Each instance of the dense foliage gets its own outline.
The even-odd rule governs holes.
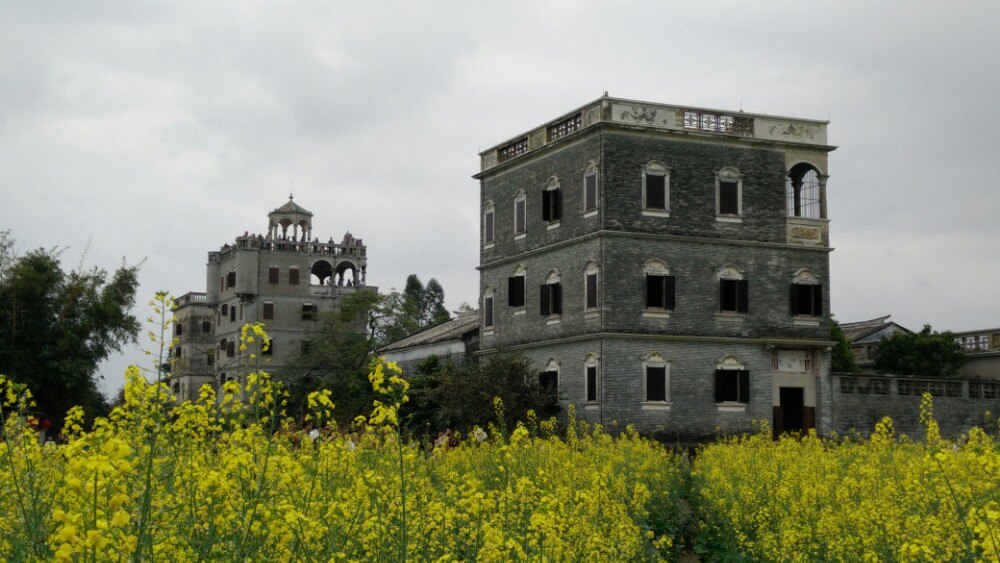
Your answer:
[[[430,279],[425,287],[416,274],[411,274],[407,278],[403,293],[393,290],[381,297],[376,313],[373,335],[379,345],[389,344],[436,325],[449,320],[451,316],[444,305],[444,289],[436,279]]]
[[[33,393],[39,415],[60,427],[65,413],[72,405],[84,405],[90,416],[103,410],[104,400],[97,387],[97,370],[99,363],[127,343],[135,341],[141,325],[131,313],[135,300],[138,266],[122,266],[112,274],[98,268],[62,270],[59,251],[39,249],[17,257],[12,252],[12,241],[6,232],[0,232],[0,371],[15,381],[25,383]]]
[[[875,351],[875,369],[881,373],[935,377],[954,375],[965,362],[965,353],[955,342],[952,332],[940,333],[932,330],[930,325],[925,325],[919,333],[897,332],[881,341]]]
[[[837,322],[833,321],[831,328],[831,338],[835,343],[831,351],[831,371],[838,373],[855,373],[861,371],[858,367],[850,345],[843,331]]]

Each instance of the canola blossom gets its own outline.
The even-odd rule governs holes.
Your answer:
[[[283,394],[264,372],[249,374],[245,387],[228,381],[218,396],[206,385],[198,401],[175,406],[166,385],[148,383],[134,367],[128,372],[124,404],[85,431],[79,408],[69,414],[65,444],[41,443],[29,419],[16,413],[30,408],[30,396],[23,387],[0,378],[0,400],[4,406],[3,441],[0,447],[0,552],[8,560],[67,560],[80,561],[237,559],[242,560],[573,560],[669,559],[675,553],[678,528],[677,499],[683,475],[683,459],[629,431],[617,437],[577,422],[565,438],[556,435],[554,422],[527,421],[507,435],[498,428],[479,429],[432,446],[404,440],[397,427],[399,407],[406,402],[406,384],[395,365],[377,362],[369,377],[379,397],[370,416],[343,430],[330,423],[335,397],[325,390],[309,395],[310,431],[298,427],[281,413]]]

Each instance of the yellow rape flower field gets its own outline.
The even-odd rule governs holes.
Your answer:
[[[1000,441],[977,429],[956,443],[940,439],[927,395],[923,408],[926,437],[918,442],[894,435],[890,420],[883,421],[870,440],[806,437],[771,440],[766,425],[758,435],[721,440],[698,450],[691,460],[629,430],[614,435],[574,419],[572,410],[562,422],[528,420],[513,429],[490,427],[433,446],[401,437],[398,410],[407,400],[408,385],[395,365],[376,362],[368,379],[379,396],[369,417],[359,417],[351,428],[336,428],[330,420],[336,398],[326,391],[311,393],[308,431],[282,413],[284,391],[263,372],[249,374],[245,388],[229,381],[218,395],[206,386],[197,402],[175,406],[166,385],[147,382],[136,367],[128,372],[124,404],[85,430],[79,408],[68,415],[65,444],[42,443],[28,416],[32,401],[25,388],[0,377],[3,442],[0,446],[0,554],[7,560],[119,561],[124,560],[503,560],[673,560],[697,554],[704,560],[857,561],[999,560],[1000,548]],[[245,340],[267,340],[260,326],[247,328]]]

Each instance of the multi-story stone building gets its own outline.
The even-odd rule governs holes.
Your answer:
[[[270,213],[266,234],[245,233],[219,250],[208,253],[206,293],[189,293],[179,299],[174,330],[179,342],[172,352],[175,366],[169,379],[172,390],[180,401],[195,399],[202,384],[211,382],[217,385],[240,377],[240,330],[245,323],[263,322],[270,338],[270,348],[261,355],[268,371],[279,373],[308,348],[310,332],[316,329],[316,321],[325,313],[335,311],[344,296],[360,291],[378,291],[375,287],[366,285],[367,250],[362,240],[348,233],[337,243],[330,237],[325,243],[313,236],[312,213],[298,205],[290,196],[288,202]]]
[[[562,401],[592,422],[630,424],[669,439],[696,441],[724,433],[750,431],[754,420],[767,419],[783,430],[830,426],[829,238],[826,199],[828,122],[631,101],[606,96],[483,152],[478,178],[481,185],[481,354],[517,350],[534,360],[541,383],[555,387]]]

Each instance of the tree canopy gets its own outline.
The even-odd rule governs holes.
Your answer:
[[[955,343],[952,332],[934,332],[928,323],[919,333],[896,332],[891,337],[882,339],[875,351],[875,369],[880,373],[937,377],[954,375],[965,362],[965,352]]]
[[[383,345],[394,342],[425,329],[450,320],[451,316],[444,305],[444,289],[435,278],[431,278],[425,287],[416,274],[410,274],[407,279],[403,292],[393,291],[381,297],[381,304],[377,312],[377,328],[373,334]]]
[[[98,268],[86,270],[81,267],[64,272],[60,260],[61,250],[38,249],[19,257],[13,253],[13,241],[7,231],[0,234],[0,372],[29,386],[41,414],[51,419],[58,428],[70,406],[81,405],[92,415],[104,407],[105,401],[97,386],[99,363],[127,343],[135,342],[140,328],[139,321],[131,314],[138,285],[138,265],[123,265],[112,274]]]

